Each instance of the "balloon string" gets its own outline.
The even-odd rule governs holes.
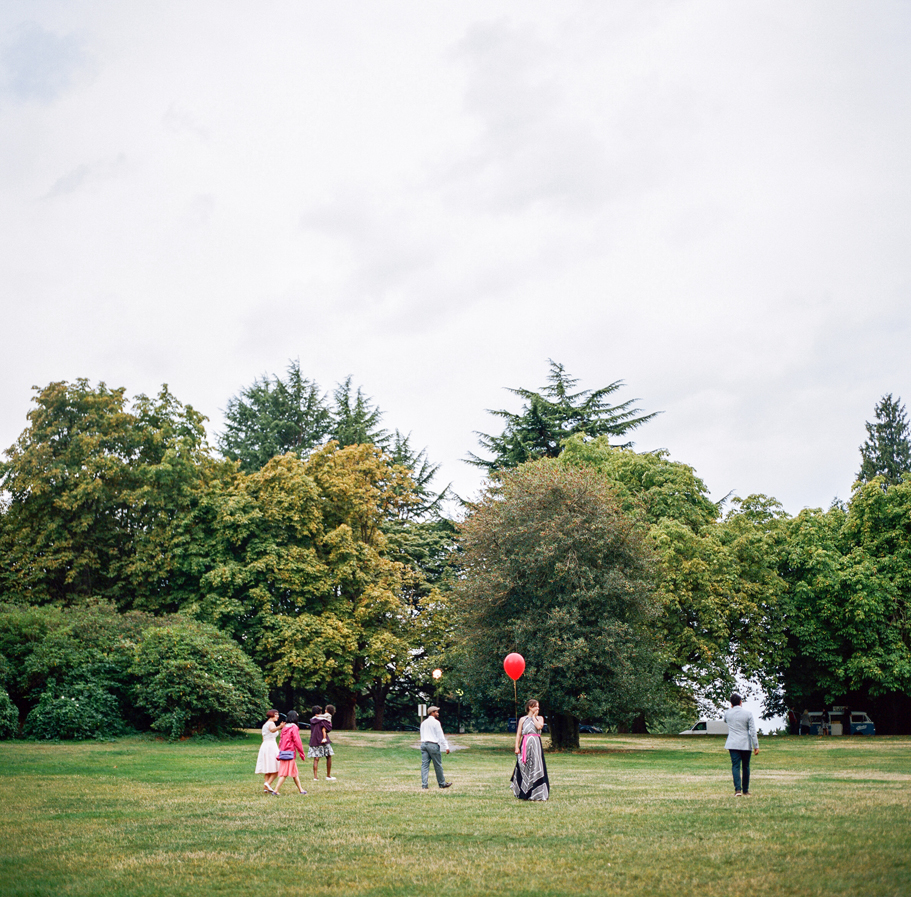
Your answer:
[[[517,727],[518,725],[517,699],[517,684],[514,678],[514,709],[515,717],[517,721]]]

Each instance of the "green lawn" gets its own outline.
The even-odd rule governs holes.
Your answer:
[[[421,792],[415,734],[335,733],[337,783],[302,778],[311,794],[301,798],[288,781],[279,800],[261,795],[261,779],[252,774],[260,739],[258,732],[233,742],[171,744],[138,738],[102,744],[0,743],[0,894],[7,895],[298,895],[587,895],[634,894],[713,897],[764,894],[825,895],[911,895],[911,738],[764,738],[753,768],[752,797],[734,800],[723,738],[583,736],[584,753],[548,757],[553,799],[544,804],[518,802],[508,791],[512,738],[504,735],[459,736],[453,740],[466,747],[443,759],[452,789]]]

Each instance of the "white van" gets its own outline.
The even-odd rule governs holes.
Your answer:
[[[727,735],[729,730],[727,723],[721,720],[700,720],[690,728],[679,733],[681,735]]]

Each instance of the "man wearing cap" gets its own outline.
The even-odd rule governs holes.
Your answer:
[[[420,729],[422,764],[421,769],[422,789],[426,790],[428,786],[428,776],[430,764],[432,761],[439,788],[450,788],[452,783],[445,781],[441,759],[441,751],[445,750],[446,755],[450,753],[450,748],[438,719],[440,707],[432,706],[428,710],[428,715],[421,724]]]

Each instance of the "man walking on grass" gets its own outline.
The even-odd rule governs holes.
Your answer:
[[[724,747],[730,751],[735,797],[749,796],[751,748],[754,755],[759,753],[756,724],[753,714],[742,707],[740,694],[734,693],[730,696],[731,708],[725,711],[724,719],[730,730]],[[741,765],[743,769],[741,782]]]
[[[441,758],[442,749],[448,756],[450,748],[439,722],[439,707],[431,706],[428,711],[428,715],[421,724],[420,731],[422,763],[421,768],[422,789],[426,790],[428,786],[428,775],[431,762],[433,763],[438,785],[442,788],[450,788],[452,783],[446,781],[443,772]]]

